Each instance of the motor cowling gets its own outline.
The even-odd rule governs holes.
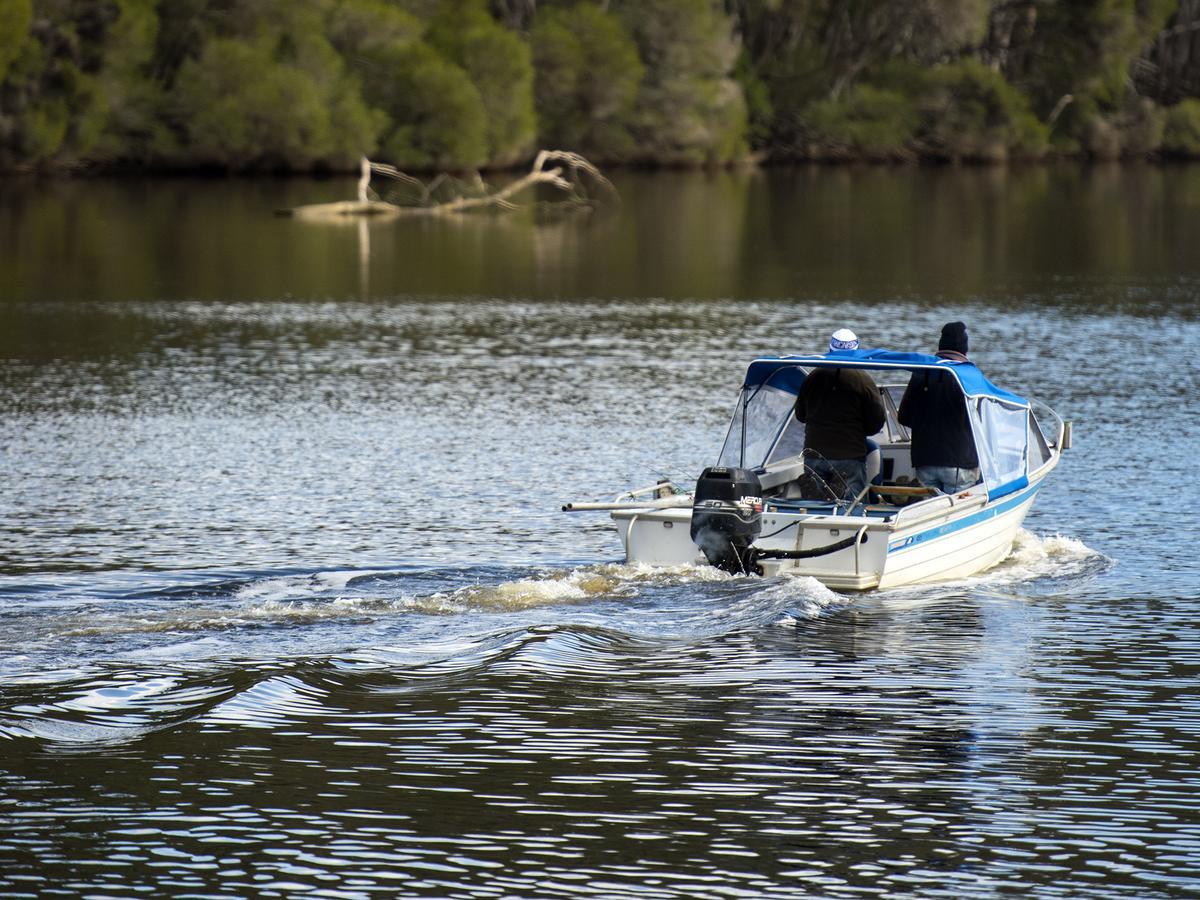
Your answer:
[[[761,533],[762,489],[758,477],[753,470],[727,467],[711,467],[705,469],[698,480],[694,495],[690,532],[692,541],[701,549],[710,564],[732,573],[741,574],[752,570],[750,547]]]

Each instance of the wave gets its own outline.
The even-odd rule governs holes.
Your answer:
[[[1089,547],[1078,538],[1057,534],[1042,537],[1022,528],[1016,536],[1010,555],[995,567],[973,578],[974,582],[998,585],[1007,585],[1045,580],[1059,582],[1093,576],[1110,568],[1116,561]]]
[[[634,565],[603,564],[526,570],[459,570],[449,573],[327,572],[259,578],[228,586],[223,595],[149,605],[125,602],[38,616],[39,640],[0,666],[0,738],[28,738],[63,748],[121,744],[191,721],[222,727],[282,727],[351,710],[363,691],[408,692],[491,673],[562,679],[622,677],[632,670],[665,671],[695,651],[712,655],[711,639],[738,632],[754,633],[789,615],[815,616],[840,597],[811,579],[734,577],[708,567],[653,568]],[[442,590],[411,590],[440,579]]]

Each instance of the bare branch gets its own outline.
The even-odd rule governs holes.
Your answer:
[[[566,197],[553,205],[571,208],[589,208],[601,201],[615,202],[619,199],[615,187],[589,160],[574,152],[542,149],[537,155],[528,173],[498,190],[491,190],[476,173],[470,188],[459,182],[458,193],[445,201],[434,200],[434,192],[450,183],[451,179],[444,172],[426,183],[389,165],[363,159],[357,200],[308,205],[281,211],[281,214],[312,220],[337,219],[352,216],[393,216],[417,214],[451,214],[491,208],[504,211],[520,209],[514,198],[543,184],[562,192]],[[369,199],[369,183],[371,175],[380,175],[400,183],[416,191],[415,202],[406,204]]]

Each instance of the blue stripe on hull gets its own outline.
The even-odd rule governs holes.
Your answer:
[[[992,519],[1031,500],[1040,486],[1040,482],[1026,490],[1001,502],[959,519],[898,540],[888,545],[888,555],[904,551],[930,540],[934,540]]]

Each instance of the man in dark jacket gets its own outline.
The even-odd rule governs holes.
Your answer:
[[[794,415],[805,425],[805,460],[807,467],[827,483],[836,494],[852,501],[866,486],[867,439],[881,429],[885,420],[885,413],[876,384],[866,372],[859,368],[816,368],[804,379],[797,396]],[[859,341],[850,329],[839,329],[830,341],[830,352],[859,349]]]
[[[917,370],[913,374],[903,396],[898,413],[899,421],[911,430],[911,460],[918,479],[923,485],[951,495],[980,482],[979,461],[962,391],[955,377],[947,371]],[[943,326],[937,355],[944,359],[967,362],[968,340],[966,326],[961,322],[952,322]]]

